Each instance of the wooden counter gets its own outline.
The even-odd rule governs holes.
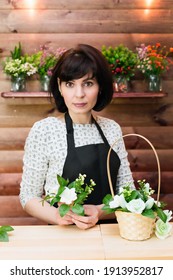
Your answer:
[[[118,224],[104,224],[95,226],[95,227],[85,231],[79,229],[75,226],[59,227],[61,226],[15,226],[13,232],[9,233],[9,242],[6,243],[0,242],[0,259],[5,260],[11,259],[12,260],[27,260],[25,259],[40,260],[53,260],[57,259],[62,260],[74,260],[78,259],[83,260],[102,260],[106,259],[108,260],[115,259],[119,260],[126,259],[173,259],[173,235],[164,240],[161,240],[154,236],[148,240],[142,241],[130,241],[123,239],[119,236]]]

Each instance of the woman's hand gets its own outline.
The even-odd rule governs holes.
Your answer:
[[[92,227],[95,226],[99,219],[99,211],[96,205],[84,205],[85,216],[81,216],[73,213],[68,213],[69,216],[70,214],[71,220],[78,228],[83,229],[87,229]]]
[[[57,214],[56,212],[56,216],[57,224],[62,226],[67,225],[75,224],[74,223],[72,220],[71,214],[73,214],[71,210],[65,215],[62,217],[61,217],[59,212],[59,208],[60,207],[56,208]],[[58,207],[59,206],[63,203],[58,203]]]

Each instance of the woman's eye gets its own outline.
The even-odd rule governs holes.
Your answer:
[[[84,86],[89,87],[90,87],[94,84],[92,83],[94,82],[88,81],[84,83]]]
[[[66,86],[69,87],[73,87],[73,83],[68,81],[67,83],[66,81]]]

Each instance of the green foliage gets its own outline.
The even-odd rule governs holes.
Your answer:
[[[79,215],[84,215],[84,209],[83,205],[85,201],[89,195],[93,191],[95,184],[93,180],[91,178],[90,183],[91,184],[85,184],[85,179],[86,175],[83,175],[79,174],[79,176],[75,181],[71,182],[68,182],[70,181],[65,179],[61,176],[57,175],[57,179],[59,186],[57,193],[50,194],[46,195],[42,201],[43,206],[45,201],[49,201],[52,207],[55,203],[59,203],[59,212],[61,217],[62,217],[67,214],[68,211],[70,210],[75,213]],[[72,191],[72,198],[68,198],[62,197],[67,190]],[[65,203],[64,201],[63,199],[65,199]]]
[[[103,203],[104,205],[102,209],[106,211],[108,213],[114,212],[118,210],[121,211],[141,214],[144,216],[155,219],[157,217],[161,219],[164,223],[167,222],[168,217],[165,213],[163,209],[165,205],[165,204],[160,202],[156,202],[151,196],[154,192],[150,187],[148,183],[145,182],[145,180],[138,180],[139,185],[138,189],[132,189],[128,184],[121,189],[120,194],[116,195],[115,195],[114,199],[110,194],[107,194],[103,199]]]
[[[15,230],[10,226],[8,225],[5,226],[1,226],[0,229],[0,242],[8,242],[9,241],[8,232]]]
[[[122,44],[119,45],[115,47],[110,46],[107,48],[106,46],[102,46],[102,53],[105,57],[109,64],[113,75],[116,79],[116,77],[124,76],[129,80],[135,73],[137,62],[137,54]]]

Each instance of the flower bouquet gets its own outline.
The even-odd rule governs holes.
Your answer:
[[[104,45],[102,48],[102,53],[105,57],[109,64],[112,72],[113,78],[116,83],[115,84],[115,91],[127,91],[128,89],[127,81],[128,81],[134,76],[137,62],[137,57],[136,53],[131,50],[123,45],[124,44],[121,44],[115,47],[109,46],[107,49]]]
[[[95,183],[91,178],[90,183],[91,184],[85,184],[85,181],[86,175],[79,174],[79,177],[74,181],[70,183],[69,181],[58,175],[57,174],[57,178],[59,185],[59,189],[58,187],[57,193],[53,193],[46,195],[42,201],[42,202],[44,206],[44,201],[49,201],[52,206],[57,203],[59,203],[59,207],[58,207],[61,218],[62,217],[67,214],[68,211],[70,210],[76,214],[84,216],[84,209],[83,204],[86,199],[93,190],[95,185]]]
[[[161,43],[157,43],[154,45],[149,45],[145,46],[145,44],[141,44],[137,49],[136,47],[138,60],[137,67],[145,76],[148,76],[153,74],[156,75],[160,75],[169,69],[169,67],[172,63],[172,62],[168,56],[172,51],[173,53],[173,47],[168,50],[170,51],[166,50],[166,46],[161,47]]]
[[[172,212],[167,210],[163,210],[164,206],[164,203],[155,201],[153,197],[151,196],[154,192],[150,187],[149,183],[146,183],[145,180],[139,180],[139,189],[131,189],[129,185],[125,186],[121,189],[119,194],[113,197],[109,194],[104,197],[103,201],[104,205],[103,209],[109,212],[115,212],[118,222],[121,226],[120,228],[121,236],[127,239],[136,239],[136,232],[138,232],[137,240],[149,238],[153,231],[155,226],[155,233],[158,238],[164,239],[171,234],[171,226],[169,222],[171,219]]]
[[[154,230],[157,237],[163,239],[170,235],[172,226],[169,222],[172,218],[172,212],[167,210],[163,210],[166,204],[159,202],[160,188],[160,163],[156,151],[154,147],[148,139],[143,136],[139,134],[127,134],[123,136],[123,138],[129,136],[137,136],[145,140],[151,147],[156,157],[157,164],[158,168],[158,191],[157,198],[156,202],[152,196],[154,192],[150,187],[149,183],[146,183],[145,180],[138,180],[139,187],[138,189],[134,189],[128,184],[121,189],[118,195],[114,195],[114,192],[111,180],[109,165],[109,160],[111,151],[113,147],[119,139],[116,140],[110,148],[108,153],[107,162],[107,166],[108,178],[110,186],[111,194],[107,194],[103,199],[103,210],[107,211],[108,213],[115,212],[119,226],[120,231],[120,235],[124,238],[130,240],[144,240],[150,238]]]
[[[22,50],[20,42],[17,47],[16,45],[13,51],[11,51],[11,56],[6,58],[6,59],[3,63],[3,69],[4,73],[5,73],[11,77],[11,91],[25,91],[26,89],[26,78],[30,76],[31,76],[37,72],[37,68],[32,58],[32,56],[25,54],[27,55],[22,55]]]
[[[34,54],[32,55],[36,58],[34,59],[37,69],[38,69],[37,72],[39,75],[40,80],[41,84],[41,90],[46,91],[48,91],[49,87],[49,83],[51,75],[52,75],[52,71],[58,60],[66,50],[65,48],[60,47],[55,50],[46,45],[42,45],[41,47],[40,45],[40,50]]]
[[[37,67],[36,67],[34,62],[32,61],[31,60],[29,55],[22,55],[22,50],[20,42],[19,45],[15,47],[13,51],[11,51],[11,56],[6,58],[6,60],[3,64],[4,68],[3,68],[5,73],[13,77],[17,77],[21,76],[25,77],[30,76],[36,73],[37,71]]]
[[[151,45],[145,46],[145,44],[141,44],[140,46],[136,48],[138,58],[137,69],[142,72],[148,81],[148,90],[151,91],[162,91],[162,81],[161,76],[164,72],[168,71],[170,66],[172,63],[171,59],[167,57],[172,51],[173,53],[173,48],[170,48],[168,52],[166,49],[166,46],[161,47],[161,46],[160,42],[155,45]]]

